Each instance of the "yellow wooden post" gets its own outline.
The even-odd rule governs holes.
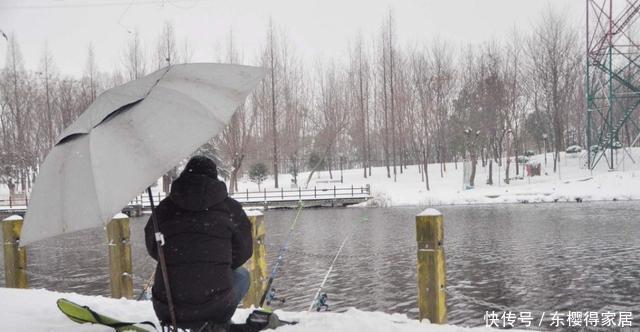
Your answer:
[[[123,214],[118,214],[107,224],[107,228],[110,274],[111,296],[117,298],[124,297],[130,299],[133,297],[132,262],[131,255],[130,237],[129,218]]]
[[[418,248],[417,256],[418,288],[418,303],[420,312],[419,317],[421,319],[427,318],[431,323],[442,324],[447,323],[447,315],[445,290],[446,282],[446,272],[445,257],[443,245],[443,238],[444,234],[442,213],[434,209],[427,209],[416,216],[416,229]]]
[[[25,247],[19,246],[21,229],[23,222],[23,218],[17,215],[14,215],[7,218],[2,221],[4,256],[5,282],[6,287],[15,288],[28,288],[28,282],[26,266],[27,259],[27,252]]]
[[[265,236],[264,214],[258,211],[253,210],[246,212],[252,224],[253,250],[253,256],[246,262],[244,266],[250,273],[250,286],[247,294],[243,300],[243,307],[258,306],[265,289],[268,276],[266,258],[266,250],[264,242]]]

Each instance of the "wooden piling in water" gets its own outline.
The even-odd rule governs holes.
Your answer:
[[[132,264],[130,240],[129,218],[123,214],[118,214],[108,223],[107,228],[110,274],[111,296],[114,298],[120,298],[124,297],[129,299],[133,298],[133,283]]]
[[[431,323],[442,324],[447,323],[447,315],[445,287],[446,287],[446,272],[445,257],[443,245],[444,230],[443,227],[443,218],[441,213],[434,209],[427,209],[416,216],[416,231],[418,247],[417,255],[418,293],[419,319],[427,318]]]
[[[11,288],[28,288],[27,265],[27,253],[26,248],[19,245],[21,230],[23,223],[23,218],[17,215],[14,215],[2,220],[4,258],[5,280],[5,286]]]
[[[253,306],[257,307],[265,290],[268,275],[266,259],[266,250],[264,242],[266,230],[265,231],[264,217],[263,213],[258,211],[251,211],[248,215],[252,225],[253,249],[253,256],[243,265],[250,272],[250,287],[243,301],[243,307],[247,308],[253,305]]]

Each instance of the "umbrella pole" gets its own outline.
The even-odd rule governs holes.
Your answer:
[[[151,207],[152,213],[151,217],[153,225],[156,242],[158,256],[165,288],[169,309],[170,316],[171,318],[173,331],[177,331],[177,323],[168,276],[167,266],[162,246],[164,245],[164,238],[160,232],[159,227],[156,216],[153,212],[154,208],[155,209],[152,192],[150,187],[148,187],[147,191]]]

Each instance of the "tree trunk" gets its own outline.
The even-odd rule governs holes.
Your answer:
[[[515,160],[516,176],[520,175],[519,174],[518,152],[518,142],[517,138],[518,132],[518,126],[516,121],[515,127],[514,138],[513,137],[514,143],[514,156]]]
[[[394,182],[398,181],[397,180],[396,159],[396,126],[395,115],[394,102],[395,96],[394,92],[393,79],[394,74],[393,69],[393,54],[392,31],[392,21],[390,16],[389,25],[389,45],[390,67],[389,77],[390,83],[390,111],[391,115],[392,147],[393,172],[394,178]]]
[[[391,178],[390,166],[389,157],[389,144],[388,123],[387,100],[387,90],[386,86],[387,82],[386,75],[386,52],[383,46],[383,87],[382,85],[383,93],[383,102],[384,124],[384,138],[383,143],[385,164],[387,172],[387,177]]]
[[[305,183],[305,188],[308,188],[308,186],[312,178],[312,177],[322,163],[325,161],[333,143],[330,143],[330,144],[325,150],[323,154],[320,158],[316,163],[316,164],[312,166],[311,172],[309,174]]]
[[[477,157],[475,153],[471,155],[471,168],[470,181],[470,185],[471,187],[475,187],[475,180],[477,164]]]
[[[511,159],[508,157],[507,156],[506,163],[505,174],[505,178],[504,180],[506,184],[509,184],[510,181],[509,178],[510,175],[509,174]]]
[[[270,50],[271,72],[271,91],[272,99],[271,97],[272,115],[272,124],[273,146],[273,162],[274,182],[275,188],[279,188],[278,179],[278,167],[277,134],[276,102],[275,83],[275,69],[274,62],[273,27],[271,27],[270,38]]]
[[[427,192],[428,191],[431,190],[430,189],[428,173],[428,153],[427,149],[423,149],[423,171],[425,179]]]

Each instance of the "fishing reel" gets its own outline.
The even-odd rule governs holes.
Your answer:
[[[272,287],[268,294],[266,301],[266,304],[270,306],[273,301],[278,301],[282,304],[284,304],[286,302],[286,298],[282,297],[277,297],[276,295],[277,289],[273,288]]]

